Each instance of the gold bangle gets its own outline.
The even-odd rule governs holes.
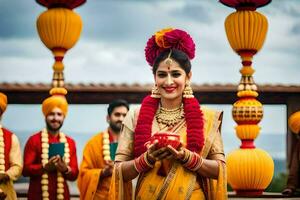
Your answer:
[[[150,161],[148,159],[148,152],[147,152],[145,153],[144,154],[144,159],[145,161],[148,166],[148,167],[153,168],[154,166],[154,164],[150,164]]]
[[[184,150],[184,158],[182,159],[182,163],[185,164],[187,163],[190,157],[190,152],[186,150]]]
[[[198,171],[202,166],[204,162],[204,160],[200,155],[200,160],[198,164],[194,167],[195,168],[191,170],[193,171]]]

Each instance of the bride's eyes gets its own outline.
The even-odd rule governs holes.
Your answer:
[[[180,77],[180,76],[183,74],[177,71],[175,71],[170,73],[171,75],[171,77],[176,78]],[[168,76],[168,73],[166,72],[158,72],[157,75],[159,78],[164,78]]]
[[[171,75],[172,77],[177,78],[181,76],[181,73],[179,72],[172,72]]]
[[[165,72],[158,72],[157,76],[160,78],[163,78],[167,76],[167,73]]]

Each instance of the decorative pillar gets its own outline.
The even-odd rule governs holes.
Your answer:
[[[73,9],[83,4],[87,0],[36,0],[39,4],[48,8],[45,12],[41,13],[37,20],[37,28],[40,38],[47,48],[52,51],[55,61],[53,67],[54,72],[52,82],[52,87],[57,88],[64,88],[64,78],[63,69],[64,71],[63,59],[66,52],[75,45],[79,38],[82,28],[82,21],[80,16],[71,9]]]
[[[223,4],[236,9],[236,12],[231,13],[225,20],[225,27],[228,40],[232,48],[241,58],[243,66],[240,71],[242,76],[237,91],[238,100],[233,104],[232,114],[233,118],[237,124],[235,128],[237,137],[241,140],[241,147],[227,155],[227,164],[228,182],[233,189],[238,195],[247,196],[254,196],[261,195],[266,187],[270,184],[274,173],[274,163],[270,155],[263,150],[255,147],[254,141],[259,134],[260,128],[258,124],[261,120],[263,116],[263,105],[256,99],[258,95],[257,88],[252,76],[255,71],[252,67],[252,61],[253,57],[261,48],[265,40],[268,24],[266,17],[260,13],[256,11],[257,8],[268,4],[272,0],[219,0]]]

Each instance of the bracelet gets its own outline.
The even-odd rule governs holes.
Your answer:
[[[183,166],[192,171],[196,171],[200,169],[202,166],[204,162],[204,159],[196,153],[189,153],[190,155],[188,156],[190,156],[188,160],[183,165]]]
[[[186,150],[184,150],[184,156],[182,160],[180,161],[184,164],[187,163],[190,158],[190,153],[191,155],[190,151]]]
[[[138,158],[134,159],[134,166],[135,170],[139,173],[145,172],[154,167],[154,164],[151,164],[147,157],[147,153],[145,151],[145,153],[139,156]]]

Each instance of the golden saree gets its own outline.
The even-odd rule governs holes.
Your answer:
[[[201,177],[194,172],[184,168],[178,161],[172,160],[160,162],[156,162],[155,167],[151,170],[139,176],[134,196],[134,199],[140,200],[161,199],[165,200],[178,199],[207,199],[212,200],[216,199],[220,200],[227,199],[225,161],[222,142],[220,133],[220,129],[222,114],[215,111],[202,108],[204,114],[205,124],[204,128],[205,136],[205,145],[200,155],[204,158],[216,160],[219,164],[219,177],[215,180],[209,178]],[[120,140],[115,160],[121,162],[133,159],[133,132],[138,114],[138,110],[129,113],[124,121],[124,125],[123,130],[120,136]],[[115,167],[114,173],[112,178],[110,199],[132,199],[128,190],[131,186],[131,182],[124,182],[122,176],[122,171],[119,163],[119,165]],[[182,144],[186,144],[186,127],[184,119],[176,128],[175,132],[179,133]],[[158,171],[163,163],[164,166],[167,162],[167,175],[165,176],[158,175]],[[160,130],[158,124],[154,118],[152,129],[152,134]]]

